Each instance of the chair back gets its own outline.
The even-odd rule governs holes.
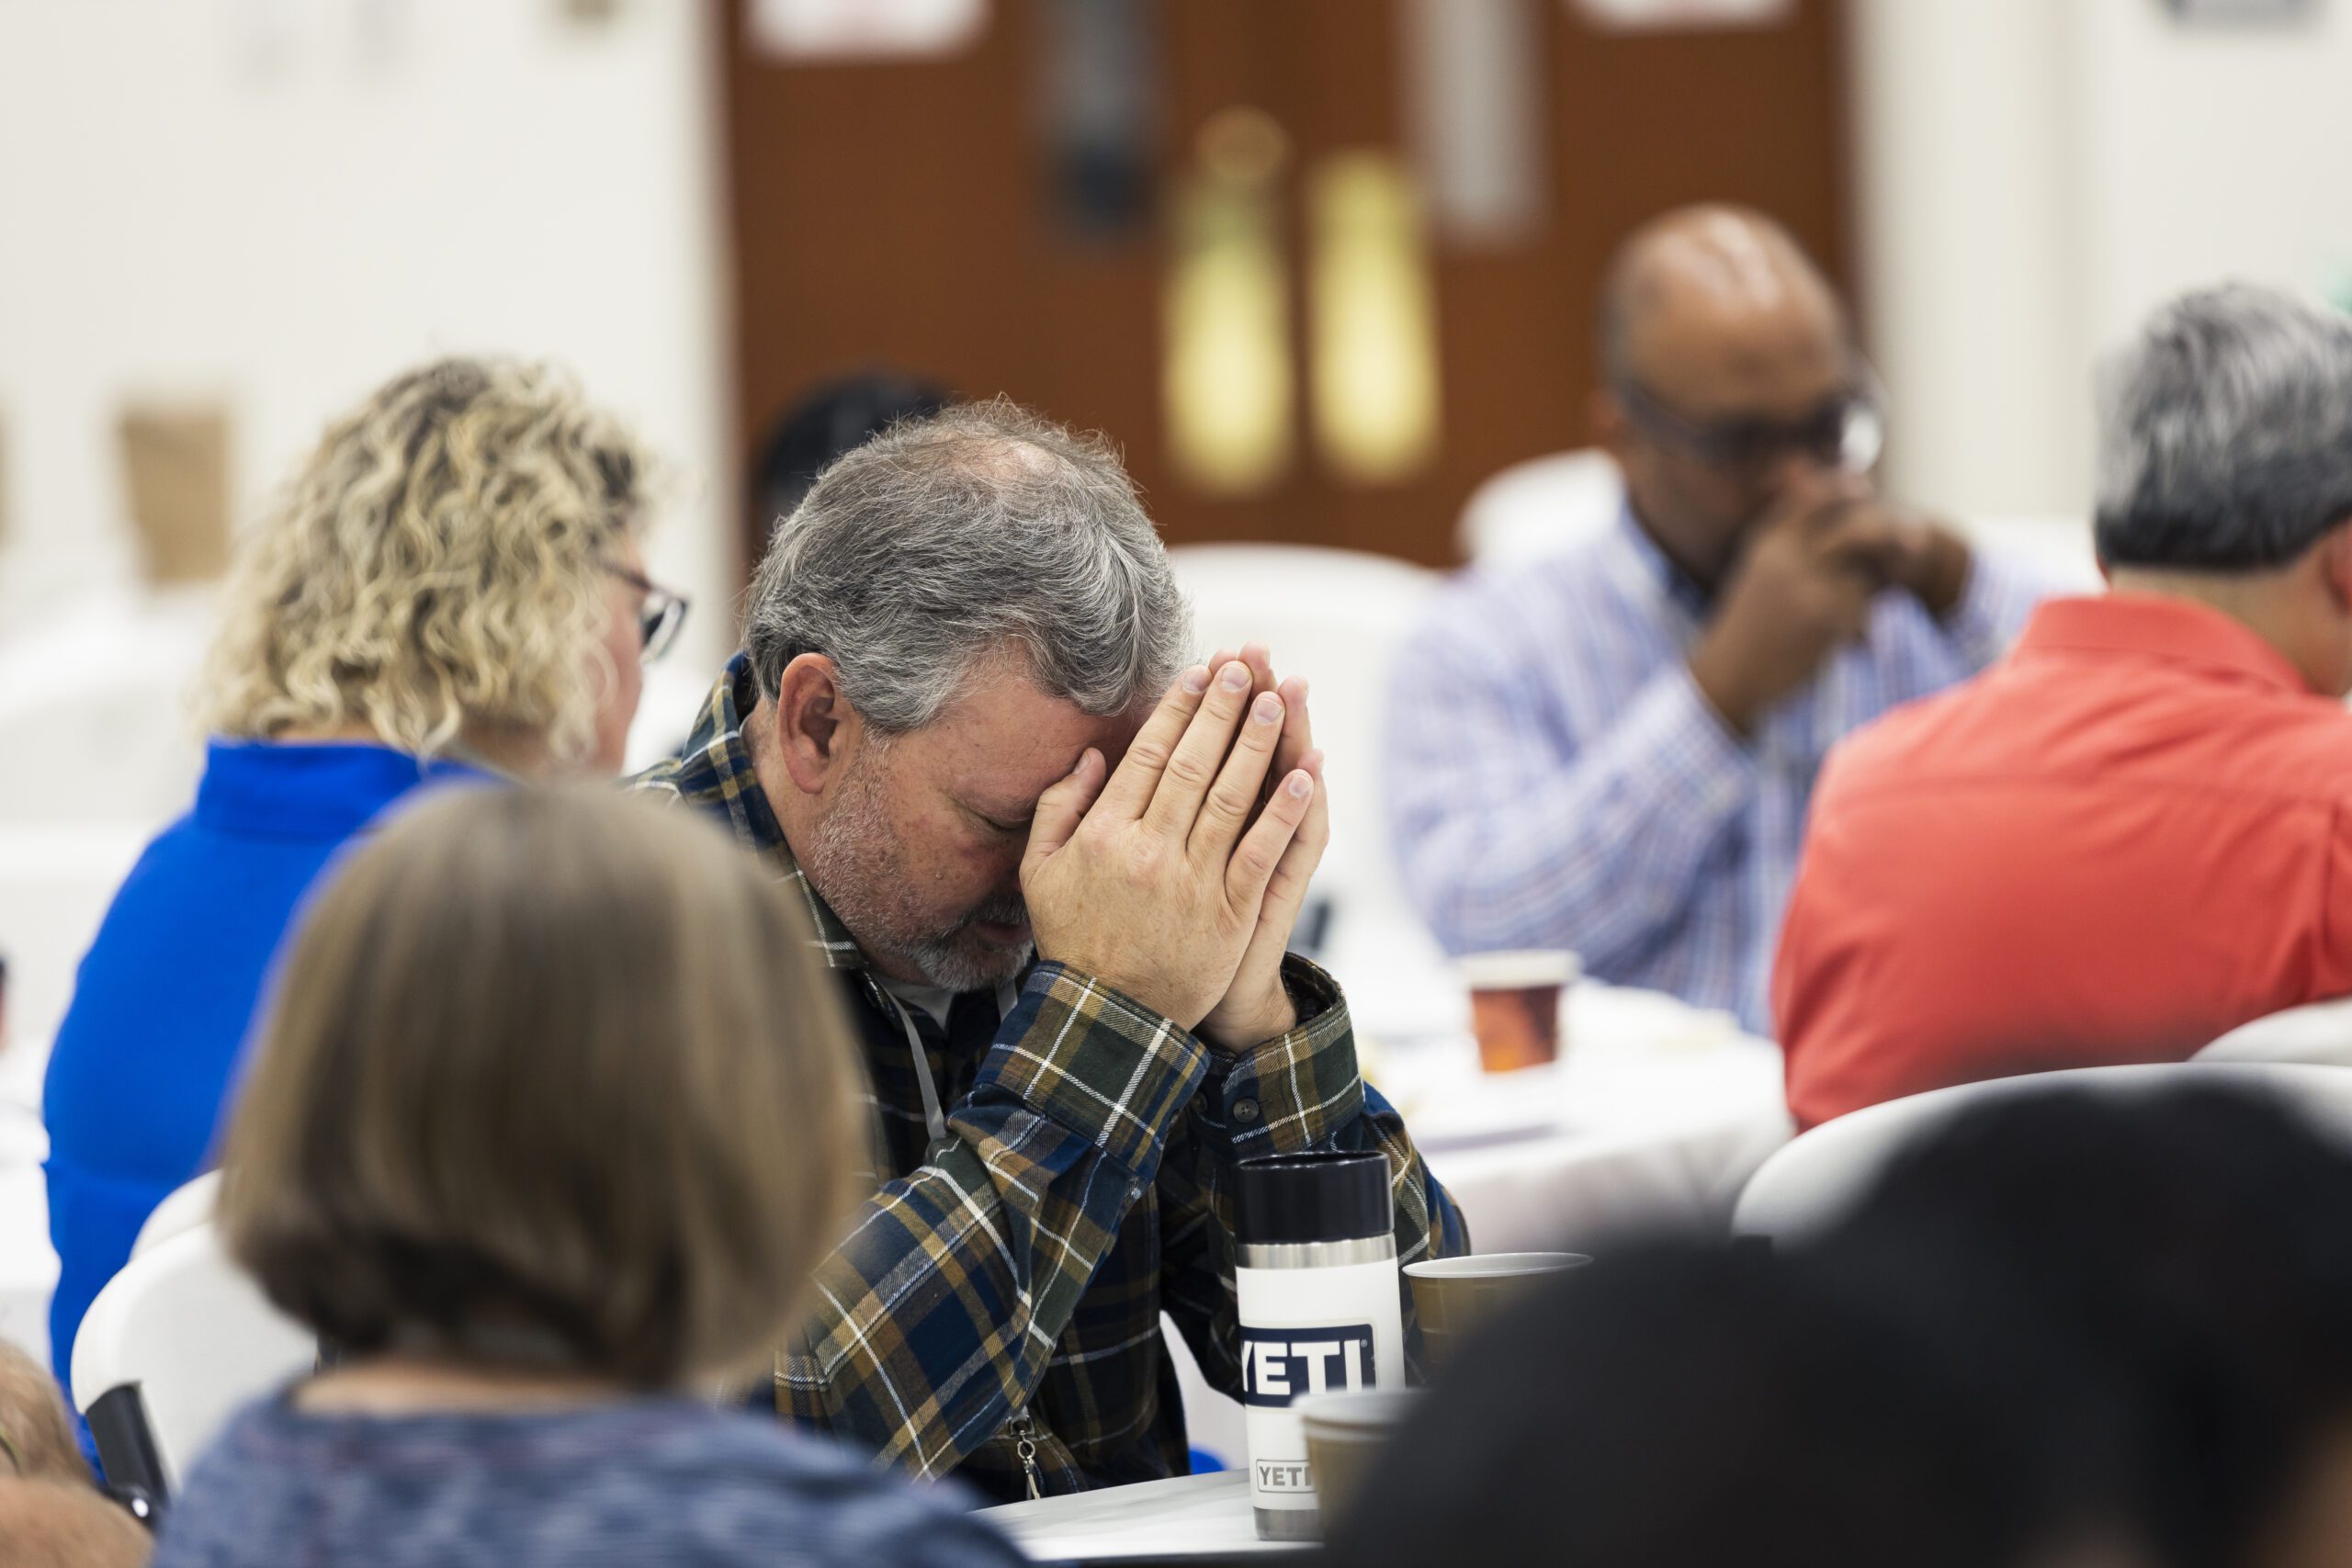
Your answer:
[[[40,765],[0,770],[0,822],[135,824],[149,832],[185,808],[200,769],[203,750],[175,700],[179,683],[198,666],[215,632],[214,590],[197,588],[166,592],[107,592],[29,613],[0,640],[0,756],[40,760]]]
[[[2081,516],[2005,516],[1958,519],[1957,527],[1973,546],[1987,550],[2031,574],[2048,592],[2068,594],[2096,594],[2104,592],[2105,583],[2098,568],[2090,524]]]
[[[2254,1021],[2228,1032],[2199,1051],[2192,1059],[2201,1063],[2289,1063],[2352,1067],[2352,998],[2341,998],[2287,1010]]]
[[[138,1252],[98,1294],[78,1328],[71,1362],[75,1406],[89,1415],[103,1398],[127,1388],[138,1390],[165,1494],[176,1492],[189,1465],[237,1408],[316,1365],[314,1336],[271,1306],[253,1280],[230,1263],[212,1224],[199,1222]],[[119,1477],[134,1457],[119,1465],[99,1421],[92,1420],[110,1477]]]
[[[166,1196],[150,1214],[134,1239],[130,1256],[134,1258],[161,1242],[196,1227],[211,1224],[218,1198],[220,1178],[217,1169],[200,1175]]]
[[[1339,973],[1351,991],[1374,975],[1442,974],[1442,959],[1403,891],[1389,842],[1384,799],[1382,734],[1385,724],[1390,673],[1396,650],[1416,628],[1442,579],[1429,569],[1374,554],[1323,547],[1241,544],[1179,547],[1170,552],[1171,566],[1193,607],[1200,655],[1257,640],[1271,646],[1277,674],[1308,676],[1316,744],[1325,752],[1331,794],[1331,840],[1316,880],[1316,898],[1327,906],[1328,919],[1302,942]]]
[[[2091,1067],[2027,1075],[1946,1088],[1865,1108],[1808,1130],[1767,1159],[1743,1189],[1733,1217],[1733,1235],[1796,1241],[1829,1229],[1860,1203],[1880,1177],[1902,1154],[1931,1138],[1959,1117],[1982,1106],[2025,1096],[2071,1090],[2120,1095],[2145,1094],[2190,1085],[2236,1085],[2276,1093],[2294,1104],[2319,1125],[2352,1141],[2352,1074],[2307,1065],[2165,1063]]]
[[[1587,448],[1547,455],[1507,467],[1483,482],[1466,502],[1456,531],[1462,554],[1476,566],[1538,559],[1565,551],[1607,529],[1625,505],[1623,478],[1612,457],[1600,449]]]

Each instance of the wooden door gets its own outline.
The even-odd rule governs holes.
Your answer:
[[[744,0],[729,0],[725,33],[729,200],[740,331],[739,418],[744,451],[811,385],[861,367],[886,366],[936,378],[966,396],[1000,392],[1117,440],[1170,542],[1257,539],[1350,546],[1439,564],[1453,559],[1453,524],[1470,490],[1508,463],[1584,443],[1584,407],[1594,376],[1590,303],[1608,254],[1631,226],[1668,207],[1701,198],[1747,202],[1782,218],[1841,282],[1848,277],[1842,38],[1838,0],[1797,0],[1784,24],[1749,30],[1612,34],[1595,29],[1570,0],[1532,0],[1543,175],[1540,218],[1509,242],[1457,244],[1430,229],[1421,238],[1436,436],[1409,468],[1369,479],[1344,471],[1316,438],[1316,181],[1351,153],[1405,154],[1408,61],[1397,0],[1117,0],[1144,35],[1139,72],[1149,127],[1120,218],[1073,220],[1069,171],[1051,147],[1056,62],[1073,7],[1109,0],[992,0],[988,24],[967,48],[944,58],[859,62],[778,61],[747,39]],[[1287,313],[1289,457],[1240,489],[1203,481],[1170,442],[1170,280],[1182,263],[1178,214],[1209,130],[1238,107],[1280,128],[1283,154],[1267,188]]]

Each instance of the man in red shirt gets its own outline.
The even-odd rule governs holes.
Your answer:
[[[1793,1114],[1806,1127],[1862,1106],[1947,1085],[2053,1067],[2184,1059],[2231,1027],[2281,1009],[2352,992],[2352,718],[2342,705],[2352,673],[2352,322],[2263,289],[2232,287],[2191,294],[2161,310],[2106,378],[2096,537],[2110,592],[2043,604],[2008,660],[1966,685],[1897,710],[1832,753],[1819,784],[1775,970],[1774,1000]]]

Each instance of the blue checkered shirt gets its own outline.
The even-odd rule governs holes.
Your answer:
[[[1727,728],[1698,689],[1684,660],[1706,619],[1706,600],[1627,513],[1604,533],[1549,560],[1464,574],[1447,589],[1396,668],[1386,741],[1387,801],[1401,869],[1413,898],[1442,943],[1455,953],[1532,947],[1575,949],[1600,979],[1670,992],[1696,1005],[1730,1010],[1748,1030],[1770,1034],[1769,981],[1774,944],[1796,866],[1810,792],[1827,748],[1900,703],[1940,690],[1984,669],[2014,640],[2040,593],[2027,573],[1978,551],[1962,603],[1940,623],[1907,593],[1888,591],[1875,603],[1866,640],[1830,659],[1812,683],[1769,713],[1747,742]]]

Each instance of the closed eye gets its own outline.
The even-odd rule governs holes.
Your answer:
[[[962,808],[978,822],[991,831],[1001,835],[1024,837],[1029,832],[1031,818],[1027,815],[1016,819],[1009,819],[966,806]]]

